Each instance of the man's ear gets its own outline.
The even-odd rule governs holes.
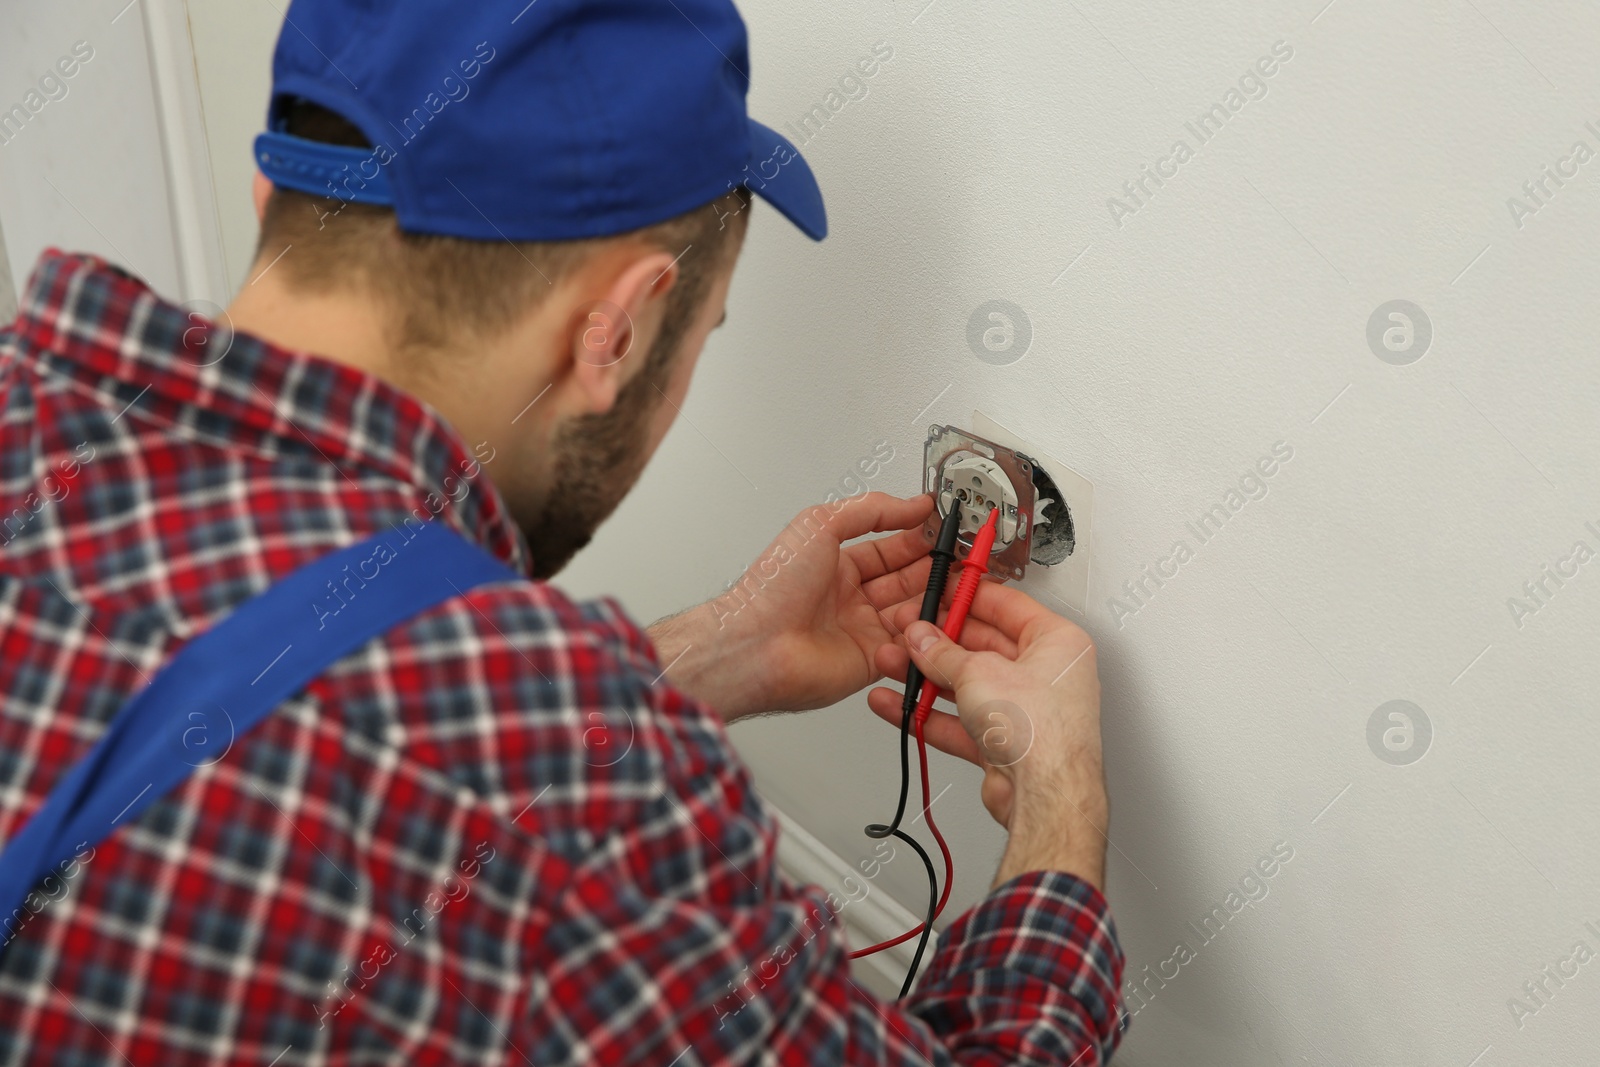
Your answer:
[[[677,260],[667,251],[634,247],[610,262],[597,297],[580,302],[574,309],[569,332],[570,371],[585,411],[602,413],[611,409],[624,383],[636,373],[659,332],[668,295],[680,275]]]
[[[273,189],[272,183],[259,170],[254,173],[252,188],[253,202],[259,226],[264,220],[264,215],[267,201]]]

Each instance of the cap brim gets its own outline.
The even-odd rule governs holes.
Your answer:
[[[745,186],[772,205],[776,210],[813,240],[821,241],[827,235],[827,219],[821,190],[809,166],[793,143],[774,130],[749,118],[750,158]]]

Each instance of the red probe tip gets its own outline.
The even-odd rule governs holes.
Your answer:
[[[996,538],[999,513],[997,508],[991,508],[988,517],[975,536],[972,547],[967,557],[967,562],[974,566],[986,568]]]

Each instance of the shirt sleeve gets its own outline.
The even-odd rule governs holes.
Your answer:
[[[775,871],[776,829],[739,773],[707,775],[638,809],[636,822],[598,843],[595,857],[581,866],[564,895],[540,954],[529,1021],[531,1047],[518,1043],[535,1064],[671,1064],[1055,1064],[1088,1067],[1105,1063],[1120,1038],[1118,997],[1123,959],[1105,899],[1092,885],[1064,872],[1030,872],[1001,885],[946,929],[911,994],[903,1001],[883,1001],[852,980],[839,902],[815,886],[789,886]]]
[[[557,905],[536,959],[517,1048],[532,1062],[544,1065],[919,1064],[1100,1065],[1118,1044],[1123,957],[1105,899],[1092,885],[1066,873],[1031,871],[998,887],[946,929],[911,994],[901,1001],[882,1000],[852,980],[840,900],[817,886],[792,886],[775,863],[778,827],[715,713],[662,680],[649,640],[628,625],[618,606],[589,604],[591,624],[611,631],[607,695],[627,724],[628,754],[610,770],[627,784],[628,801],[594,837]]]
[[[997,888],[942,933],[938,951],[913,990],[907,1006],[937,1034],[955,1063],[1099,1065],[1108,1061],[1122,1034],[1120,991],[1124,960],[1105,897],[1087,881],[1062,872],[1035,871],[1019,875]]]

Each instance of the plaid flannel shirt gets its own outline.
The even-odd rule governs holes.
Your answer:
[[[405,622],[346,657],[243,737],[206,722],[192,740],[214,746],[183,784],[61,866],[14,916],[0,917],[0,1064],[539,1064],[1102,1063],[1117,1043],[1122,956],[1103,896],[1079,878],[1040,871],[1012,879],[950,925],[910,998],[882,1002],[850,981],[843,929],[821,888],[789,885],[775,866],[776,827],[714,712],[667,684],[648,636],[610,599],[578,604],[544,582],[520,581],[480,587]],[[44,254],[0,351],[0,841],[8,840],[135,692],[189,639],[296,566],[411,517],[444,521],[526,575],[528,546],[484,472],[494,452],[461,440],[431,408],[370,374],[223,330],[153,295],[141,282],[91,256]]]

